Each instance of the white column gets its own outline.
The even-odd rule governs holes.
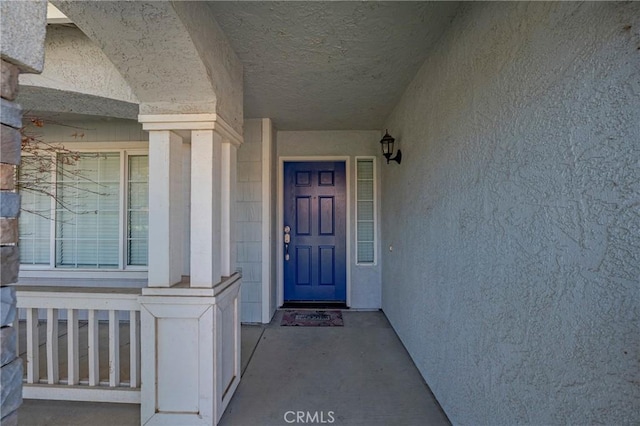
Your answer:
[[[151,130],[149,134],[149,258],[148,277],[149,287],[169,287],[181,281],[182,265],[182,232],[183,222],[182,217],[183,205],[182,182],[182,138],[175,133],[167,130]]]
[[[149,426],[175,424],[216,425],[240,381],[240,303],[238,298],[241,279],[239,274],[231,274],[234,268],[233,239],[237,147],[243,138],[215,114],[140,115],[139,120],[150,134],[150,163],[150,223],[150,250],[159,251],[152,256],[157,263],[149,263],[149,287],[141,290],[141,348],[142,354],[141,423]],[[182,164],[178,141],[172,130],[191,138],[190,191],[191,204],[190,223],[190,286],[157,285],[159,281],[151,275],[179,277],[182,243],[179,232],[176,239],[173,232],[184,228],[184,223],[172,207],[187,202],[175,193],[183,187],[179,168]],[[151,222],[151,211],[156,213]]]
[[[221,183],[221,268],[221,276],[229,276],[235,272],[235,220],[234,216],[235,204],[237,161],[237,147],[225,139],[222,144]]]
[[[269,323],[276,308],[275,301],[271,301],[272,287],[277,285],[271,279],[272,269],[276,265],[271,265],[272,241],[272,222],[274,219],[272,216],[272,206],[276,203],[272,198],[278,194],[272,191],[272,166],[274,150],[273,132],[273,125],[270,119],[266,118],[262,120],[262,221],[262,323]]]
[[[222,159],[222,137],[216,132],[212,130],[199,130],[192,131],[191,140],[191,241],[190,259],[191,287],[206,288],[211,288],[221,280],[222,272],[222,240],[221,236],[222,216],[222,193],[221,189],[222,171],[221,167]]]

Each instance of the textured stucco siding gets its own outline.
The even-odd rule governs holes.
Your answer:
[[[19,67],[22,72],[41,72],[44,64],[44,40],[46,28],[43,24],[46,19],[46,2],[42,0],[23,2],[0,1],[0,46],[2,58]]]
[[[219,27],[207,2],[173,2],[172,4],[189,34],[205,68],[217,100],[216,113],[226,120],[236,131],[242,132],[243,126],[243,65],[230,45],[226,36]]]
[[[277,135],[277,151],[278,157],[283,157],[345,156],[350,157],[350,186],[351,210],[348,214],[351,228],[350,250],[351,260],[351,307],[357,309],[379,309],[381,305],[381,272],[380,261],[375,265],[356,265],[356,236],[355,199],[356,195],[355,178],[355,156],[380,156],[380,135],[379,131],[279,131]],[[376,170],[380,170],[381,163],[377,161]],[[380,254],[380,247],[378,238],[377,249]],[[376,231],[379,236],[379,220]]]
[[[141,114],[205,113],[216,112],[217,98],[209,74],[192,36],[176,9],[183,10],[182,6],[174,7],[173,2],[136,1],[132,2],[74,1],[59,0],[54,4],[79,27],[106,55],[125,80],[139,101]]]
[[[58,25],[49,25],[47,29],[47,33],[45,45],[46,63],[41,75],[22,75],[19,80],[22,85],[43,87],[57,90],[83,93],[95,96],[124,101],[137,104],[138,100],[113,64],[100,49],[100,48],[77,28]]]
[[[382,167],[383,309],[453,424],[462,425],[567,424],[640,424],[639,323],[640,299],[640,3],[486,3],[465,5],[415,78],[385,124],[399,143],[404,155],[401,167]]]
[[[241,322],[262,322],[262,282],[269,277],[262,277],[262,207],[262,120],[256,119],[244,121],[244,141],[238,150],[237,177],[236,228],[237,260],[236,267],[242,271],[241,302]]]

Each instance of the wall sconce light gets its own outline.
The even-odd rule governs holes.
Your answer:
[[[382,150],[383,154],[387,161],[387,165],[391,161],[395,161],[399,164],[401,163],[402,155],[401,151],[398,149],[396,156],[392,158],[394,147],[394,143],[395,139],[388,134],[388,130],[386,130],[385,134],[380,142],[382,146]]]

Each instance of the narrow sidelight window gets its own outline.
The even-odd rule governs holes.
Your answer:
[[[148,192],[148,179],[149,171],[147,155],[137,155],[133,156],[129,156],[128,179],[128,189],[127,224],[128,228],[127,237],[127,265],[147,265],[148,259],[148,203],[149,199]]]
[[[356,193],[356,198],[357,202],[356,209],[357,226],[356,227],[357,255],[357,264],[375,264],[376,260],[376,241],[375,237],[376,231],[376,215],[375,208],[376,204],[375,185],[375,157],[369,158],[356,158],[356,174],[357,178]]]

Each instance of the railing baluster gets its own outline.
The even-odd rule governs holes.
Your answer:
[[[139,292],[128,290],[118,292],[111,289],[102,291],[71,288],[44,290],[31,288],[17,290],[17,306],[20,316],[11,323],[18,335],[22,332],[18,348],[26,356],[25,373],[26,378],[23,388],[23,398],[42,399],[85,401],[140,403],[141,392],[140,307],[138,300]],[[126,320],[130,320],[130,359],[120,359],[122,346],[121,328]],[[67,335],[66,348],[59,346],[63,337],[59,334]],[[60,328],[61,317],[67,320],[66,330]],[[88,351],[88,381],[84,362]],[[67,355],[60,359],[61,353],[66,349]],[[123,382],[127,375],[127,367],[129,383]],[[108,318],[110,324],[100,322]]]
[[[20,354],[20,330],[19,325],[20,309],[16,314],[15,321],[14,319],[13,325],[15,333],[16,349],[16,353],[19,358]]]
[[[97,386],[99,383],[99,348],[98,344],[99,338],[98,327],[98,323],[96,315],[96,310],[88,310],[88,352],[89,374],[89,386]]]
[[[119,329],[119,324],[118,311],[110,310],[109,313],[109,383],[110,387],[117,387],[120,383],[120,369],[119,350],[120,346]]]
[[[59,381],[59,368],[58,361],[59,357],[58,344],[59,333],[58,332],[58,310],[53,308],[47,308],[47,326],[46,341],[47,363],[47,376],[49,384],[57,384]]]
[[[40,375],[39,374],[39,334],[38,330],[39,326],[38,317],[38,309],[34,308],[29,308],[27,311],[27,368],[27,383],[33,384],[39,382]]]
[[[79,337],[78,309],[68,309],[67,312],[67,350],[68,358],[67,356],[68,366],[68,385],[77,385],[79,382],[79,342],[78,335]]]
[[[140,311],[130,311],[130,387],[135,388],[140,387]]]

